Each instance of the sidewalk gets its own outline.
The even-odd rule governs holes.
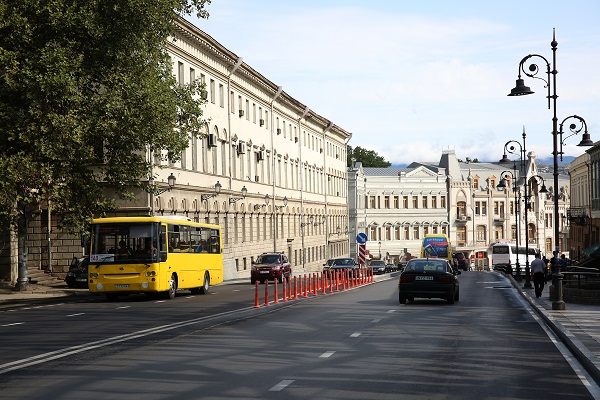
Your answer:
[[[566,303],[564,311],[552,310],[552,302],[549,297],[549,283],[545,286],[541,298],[536,298],[534,288],[528,289],[523,288],[525,281],[517,282],[511,276],[507,276],[512,284],[531,305],[565,345],[575,356],[594,380],[600,385],[600,306],[570,303]]]
[[[565,311],[552,311],[552,302],[549,298],[548,285],[545,286],[542,297],[536,298],[533,289],[523,289],[524,281],[518,283],[509,275],[510,282],[532,306],[542,318],[585,368],[595,381],[600,385],[600,306],[567,303]],[[21,291],[17,291],[5,282],[0,282],[0,309],[24,305],[29,305],[63,301],[70,298],[77,298],[95,296],[86,289],[69,289],[65,283],[59,283],[54,286],[46,286],[30,284],[28,289]]]

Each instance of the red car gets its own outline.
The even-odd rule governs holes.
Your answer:
[[[262,283],[268,280],[273,281],[276,279],[280,282],[283,282],[284,277],[289,280],[291,278],[292,274],[291,266],[286,255],[282,253],[272,253],[264,253],[258,256],[254,262],[253,260],[251,271],[251,283],[254,284],[258,281]]]

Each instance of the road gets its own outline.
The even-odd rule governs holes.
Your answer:
[[[418,300],[403,306],[398,303],[396,279],[387,280],[343,292],[254,308],[254,287],[248,284],[223,285],[204,296],[189,296],[182,292],[175,300],[155,301],[137,295],[111,303],[100,299],[0,312],[0,399],[270,399],[560,399],[591,399],[597,388],[581,379],[505,278],[498,273],[462,273],[460,301],[452,306],[437,300]]]

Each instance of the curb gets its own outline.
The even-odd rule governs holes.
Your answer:
[[[549,314],[547,310],[539,305],[533,299],[514,279],[511,275],[507,276],[511,283],[528,302],[537,313],[560,339],[563,343],[587,371],[597,384],[600,382],[600,362],[593,352],[588,349],[572,332],[565,328],[562,324]]]

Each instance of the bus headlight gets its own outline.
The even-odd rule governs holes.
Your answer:
[[[155,277],[157,275],[156,271],[146,271],[146,276],[149,277]]]
[[[89,273],[89,277],[92,278],[98,278],[98,273]]]

